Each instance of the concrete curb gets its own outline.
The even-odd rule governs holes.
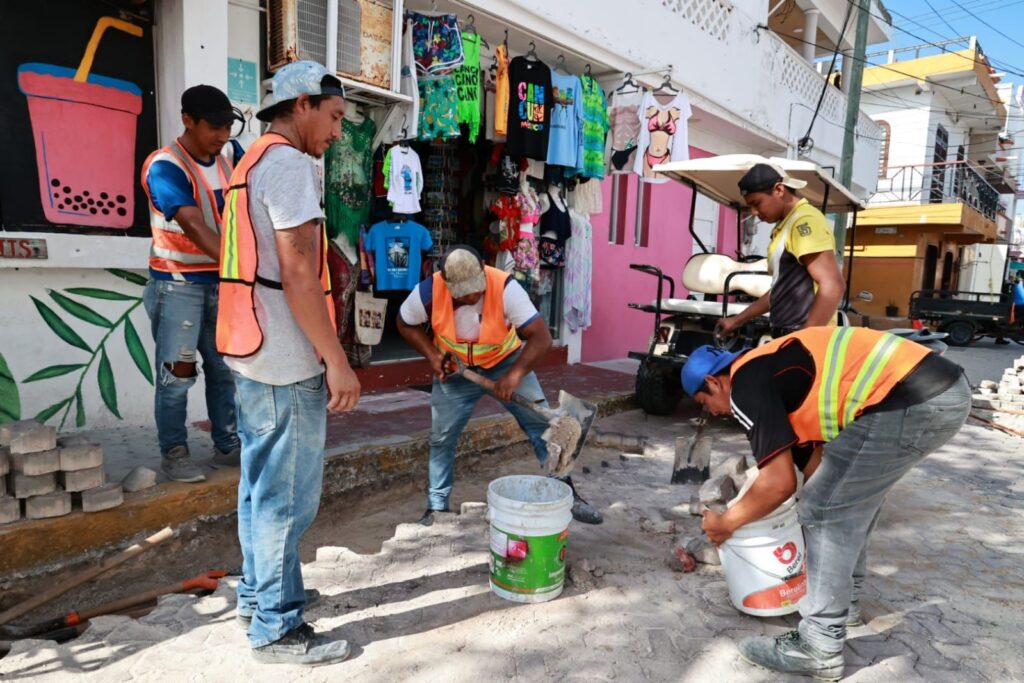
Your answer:
[[[173,527],[195,519],[224,517],[235,513],[237,501],[238,469],[212,471],[205,482],[194,484],[169,482],[135,493],[125,493],[123,506],[89,515],[77,511],[61,518],[23,521],[0,528],[0,581],[39,573],[84,554],[119,545],[138,535],[149,533],[169,525]],[[424,431],[392,442],[386,439],[327,448],[323,490],[324,497],[354,491],[377,488],[425,475],[429,450],[428,433]],[[473,419],[460,440],[458,454],[483,453],[523,442],[527,439],[512,417],[507,414]],[[602,417],[636,408],[634,393],[626,392],[586,398],[596,403]],[[467,462],[460,459],[459,468]]]

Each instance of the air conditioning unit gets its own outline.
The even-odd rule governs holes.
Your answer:
[[[290,62],[305,59],[327,64],[328,4],[337,2],[337,53],[334,68],[339,75],[361,82],[391,90],[391,73],[394,5],[392,0],[269,0],[267,9],[268,51],[268,70],[273,72]]]

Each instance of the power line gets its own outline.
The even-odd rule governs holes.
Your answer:
[[[840,47],[844,38],[850,17],[853,9],[853,5],[849,4],[847,10],[831,61],[828,72],[824,78],[821,91],[813,114],[806,133],[798,142],[798,150],[808,152],[813,145],[813,141],[810,136],[824,100],[827,90],[831,86],[830,81],[831,76],[835,68],[836,61],[840,51]]]
[[[1007,3],[1005,0],[981,0],[968,8],[979,14],[1002,9],[1008,6],[1019,4],[1019,0]],[[926,12],[920,14],[913,18],[905,17],[919,25],[941,23],[934,18],[931,12]],[[943,16],[952,20],[967,18],[965,12],[959,9],[947,7]]]
[[[976,15],[968,12],[973,19],[981,23],[985,26],[996,32],[999,35],[1005,38],[1020,47],[1024,48],[1024,44],[993,26]],[[956,0],[952,0],[952,2],[963,9],[963,6]]]
[[[952,27],[948,21],[940,14],[938,13],[928,0],[924,0],[925,3],[931,10],[954,34],[958,33],[956,29]]]

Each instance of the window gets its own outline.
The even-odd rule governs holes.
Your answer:
[[[889,153],[890,149],[891,127],[885,120],[876,121],[881,130],[881,139],[879,151],[879,164],[878,177],[883,178],[887,177],[888,173]]]

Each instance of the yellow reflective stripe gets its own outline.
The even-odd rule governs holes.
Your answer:
[[[224,252],[221,256],[221,276],[230,279],[239,279],[238,270],[237,237],[237,222],[236,205],[238,192],[234,190],[229,190],[226,196],[224,222]]]
[[[847,424],[851,422],[874,388],[882,371],[903,340],[893,334],[887,334],[877,341],[863,363],[854,381],[850,392],[847,398],[847,404],[843,414],[843,423]]]
[[[832,334],[828,343],[824,362],[824,366],[821,370],[823,377],[819,391],[819,414],[821,433],[824,440],[829,442],[839,434],[839,387],[847,348],[853,333],[853,329],[848,327],[837,328]]]
[[[474,360],[480,363],[486,362],[497,356],[504,354],[515,348],[518,343],[518,336],[515,329],[511,328],[501,344],[483,345],[473,342]],[[469,350],[469,343],[462,343],[453,341],[438,334],[435,339],[436,345],[442,350],[448,350],[458,354],[465,359]]]

